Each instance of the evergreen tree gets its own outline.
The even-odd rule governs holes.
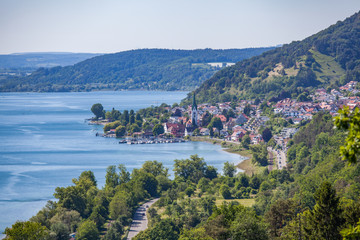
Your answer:
[[[320,185],[319,189],[315,192],[314,197],[316,201],[316,204],[313,209],[310,216],[310,226],[306,230],[307,234],[309,235],[310,239],[323,239],[330,240],[341,239],[340,230],[344,222],[342,215],[342,210],[339,206],[339,199],[336,195],[336,191],[329,182],[325,181]]]

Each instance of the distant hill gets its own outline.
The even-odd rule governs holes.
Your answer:
[[[242,99],[247,99],[264,98],[274,100],[290,97],[295,97],[305,91],[311,91],[316,87],[335,88],[352,80],[360,81],[360,13],[357,13],[343,21],[340,21],[326,29],[301,41],[294,42],[264,53],[261,55],[239,62],[235,65],[224,69],[218,72],[211,78],[204,82],[199,88],[195,90],[198,102],[221,102]],[[182,102],[186,104],[191,102],[192,93],[190,93],[188,98]]]
[[[102,54],[86,53],[71,53],[61,52],[57,53],[47,52],[41,53],[19,53],[3,55],[0,55],[0,74],[12,73],[20,75],[23,73],[28,73],[36,70],[41,67],[48,68],[58,66],[64,66],[73,65],[77,63],[93,57],[101,55]]]
[[[25,77],[8,78],[0,81],[0,91],[78,91],[103,90],[107,89],[112,90],[133,89],[156,90],[192,90],[199,86],[202,82],[209,78],[224,65],[223,63],[234,63],[260,54],[266,51],[273,49],[274,47],[260,48],[217,50],[208,49],[196,50],[143,49],[127,51],[99,56],[80,62],[72,66],[47,68],[41,68],[34,72],[30,75]]]

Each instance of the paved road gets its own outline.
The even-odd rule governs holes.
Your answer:
[[[279,151],[278,156],[278,169],[284,169],[282,168],[286,167],[287,163],[286,155],[284,151]]]
[[[274,166],[276,162],[277,168],[278,169],[280,170],[286,167],[287,163],[286,155],[285,151],[281,150],[275,150],[271,148],[268,148],[268,151],[271,151],[273,154],[273,158],[275,161],[273,162]]]
[[[156,198],[145,203],[139,207],[138,208],[135,213],[133,217],[133,221],[131,225],[127,239],[129,240],[136,236],[139,232],[144,230],[147,229],[148,221],[146,214],[147,209],[146,206],[150,207],[153,204],[158,200],[160,199],[158,198]]]

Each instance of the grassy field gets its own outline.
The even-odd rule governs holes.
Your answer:
[[[251,163],[251,159],[246,159],[237,165],[237,167],[243,170],[244,170],[245,174],[249,175],[247,176],[252,176],[253,174],[257,174],[262,172],[268,167],[263,167],[254,165]]]
[[[220,206],[223,202],[231,202],[235,201],[246,207],[250,207],[254,205],[255,203],[255,199],[253,198],[249,199],[225,199],[227,200],[223,199],[217,199],[216,202],[216,206]]]
[[[320,52],[311,50],[310,52],[313,53],[313,56],[315,60],[319,63],[321,67],[321,71],[315,71],[316,74],[318,78],[319,78],[323,81],[334,80],[338,79],[345,74],[345,70],[337,63],[333,57],[322,54]]]

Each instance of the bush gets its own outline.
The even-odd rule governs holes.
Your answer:
[[[220,188],[220,195],[225,199],[231,199],[231,195],[229,187],[226,185],[222,185]]]

